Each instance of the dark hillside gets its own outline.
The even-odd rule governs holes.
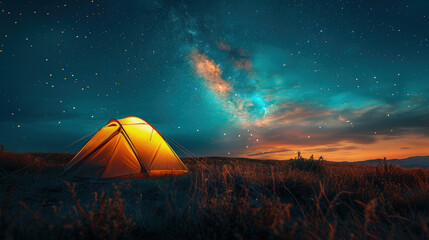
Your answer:
[[[403,168],[392,164],[378,165],[362,165],[347,163],[331,163],[317,160],[267,161],[216,157],[197,159],[182,159],[193,173],[185,176],[153,179],[77,180],[59,176],[64,166],[73,156],[68,154],[31,153],[27,154],[0,153],[0,196],[1,206],[0,231],[2,239],[75,239],[79,238],[100,239],[256,239],[264,238],[275,239],[429,239],[429,170]]]

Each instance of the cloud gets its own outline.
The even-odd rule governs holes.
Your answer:
[[[310,101],[298,102],[286,102],[255,124],[254,134],[258,136],[258,143],[251,142],[246,154],[241,156],[256,156],[263,155],[269,158],[276,158],[289,153],[280,151],[277,149],[295,149],[295,151],[304,150],[308,153],[332,153],[334,157],[336,152],[341,153],[353,152],[361,154],[362,149],[371,146],[376,146],[387,151],[387,146],[395,146],[396,151],[412,149],[414,145],[413,139],[422,138],[428,140],[429,132],[429,111],[423,106],[418,106],[414,109],[402,108],[397,105],[363,107],[339,110],[325,107]]]
[[[335,118],[335,114],[329,109],[327,109],[321,105],[317,106],[312,105],[312,103],[308,102],[300,102],[292,101],[284,103],[277,107],[269,114],[255,123],[255,126],[259,127],[270,126],[283,126],[289,124],[296,124],[303,125],[309,123],[318,123],[322,124],[322,122],[329,118],[332,120]]]
[[[309,151],[314,152],[334,152],[338,151],[353,150],[360,149],[356,146],[339,146],[337,147],[327,147],[313,148],[309,149]]]
[[[277,153],[281,153],[290,152],[294,150],[286,149],[283,149],[279,150],[272,151],[257,153],[249,154],[246,156],[258,156],[272,154]]]

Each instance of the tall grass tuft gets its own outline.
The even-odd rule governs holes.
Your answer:
[[[133,179],[76,181],[59,177],[59,173],[65,163],[59,157],[57,161],[47,155],[32,153],[31,157],[24,155],[15,155],[0,163],[3,178],[0,188],[0,197],[3,201],[0,219],[1,237],[17,239],[102,239],[300,239],[429,239],[429,169],[407,169],[394,165],[383,163],[377,166],[327,162],[323,160],[305,159],[300,155],[291,161],[262,161],[247,159],[221,158],[183,159],[192,173],[186,176],[155,179]],[[29,162],[29,169],[14,175],[19,168]],[[34,157],[39,157],[38,163],[33,165]]]

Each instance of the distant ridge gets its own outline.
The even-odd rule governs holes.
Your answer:
[[[396,164],[402,167],[412,168],[414,167],[429,168],[429,156],[413,156],[415,157],[411,157],[403,159],[387,159],[387,162],[390,163]],[[351,163],[362,164],[376,164],[383,163],[384,159],[372,159],[374,160],[369,160],[353,162]]]

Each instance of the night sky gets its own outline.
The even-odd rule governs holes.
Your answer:
[[[323,155],[327,160],[348,161],[386,157],[397,158],[429,154],[429,1],[258,1],[106,1],[96,0],[64,1],[36,0],[32,1],[0,0],[0,144],[6,145],[6,151],[76,152],[85,142],[73,143],[102,127],[111,119],[135,116],[142,118],[198,156],[236,156],[269,159],[290,159],[300,150],[305,157]]]

